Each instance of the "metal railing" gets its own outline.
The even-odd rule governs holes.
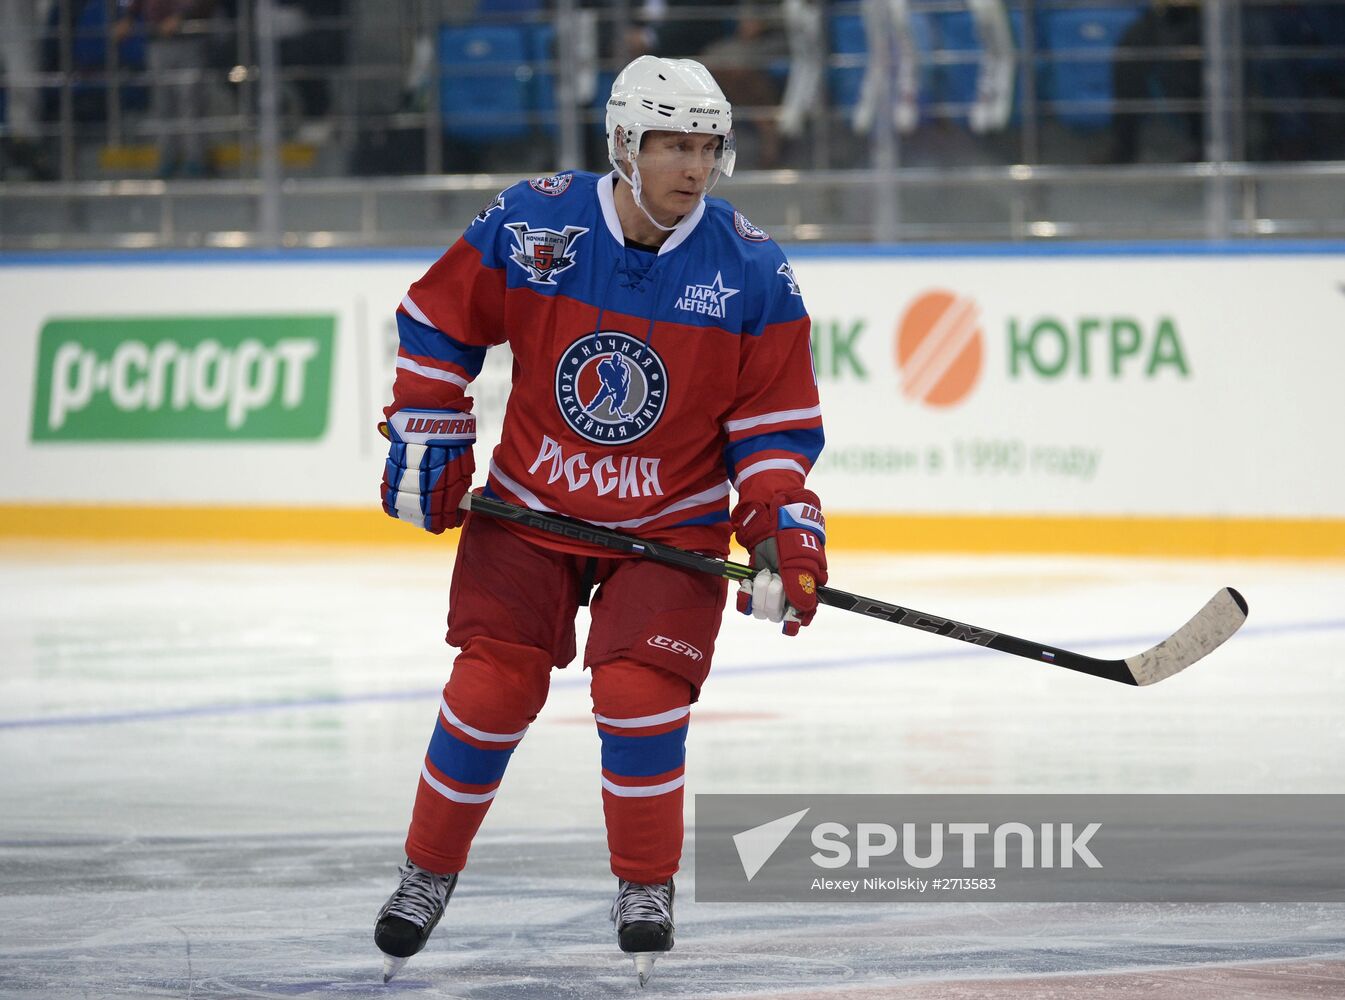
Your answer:
[[[1187,5],[1183,30],[1198,27],[1196,42],[1134,30],[1106,47],[1089,35],[1126,19],[1122,0],[786,0],[750,8],[787,46],[737,47],[738,64],[776,88],[773,102],[734,102],[747,165],[764,153],[771,130],[781,131],[775,170],[742,170],[721,191],[778,238],[792,240],[1026,240],[1039,239],[1325,237],[1345,234],[1345,130],[1345,61],[1345,31],[1338,45],[1328,30],[1345,16],[1345,0],[1291,5],[1273,0],[1213,0]],[[511,17],[464,16],[464,4],[413,0],[308,19],[306,29],[344,38],[346,59],[326,67],[282,57],[295,25],[278,0],[240,3],[236,20],[199,22],[190,31],[215,42],[212,66],[157,75],[122,64],[120,47],[104,29],[102,69],[77,71],[76,53],[90,50],[71,17],[40,28],[57,67],[5,80],[11,96],[27,88],[42,92],[49,115],[25,137],[51,152],[56,180],[38,180],[11,163],[0,191],[0,249],[106,247],[438,245],[453,238],[488,195],[522,176],[575,166],[604,170],[601,94],[633,50],[631,38],[660,26],[641,22],[639,0],[599,4],[554,0],[549,11]],[[206,113],[182,127],[213,140],[213,178],[158,177],[154,147],[164,124],[128,97],[164,84],[204,85],[214,88]],[[1199,67],[1199,94],[1061,93],[1064,71],[1096,84],[1126,65],[1150,68],[1161,85],[1165,67]],[[525,26],[548,47],[513,58],[444,60],[445,31],[474,32]],[[530,98],[493,119],[513,136],[473,140],[474,108],[445,105],[445,96],[511,80]],[[1141,124],[1140,162],[1115,162],[1108,149],[1125,122]],[[719,17],[729,28],[741,10],[706,4],[669,9],[689,22]],[[1037,36],[1060,32],[1060,13],[1084,26],[1076,46]],[[297,97],[311,84],[328,95],[318,114]],[[787,114],[811,63],[814,92]],[[990,109],[988,73],[1010,88]],[[21,138],[8,122],[0,136],[10,151]],[[1292,20],[1304,7],[1324,16],[1319,24]],[[857,110],[865,98],[869,92],[869,119],[856,130]],[[1301,149],[1277,139],[1281,132],[1306,137]],[[390,164],[405,176],[360,174]],[[112,24],[116,0],[95,0]],[[1198,148],[1184,134],[1198,120]],[[382,140],[386,156],[368,154]]]

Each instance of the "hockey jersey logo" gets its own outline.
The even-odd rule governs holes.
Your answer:
[[[514,233],[515,249],[509,258],[529,273],[528,281],[538,284],[555,285],[554,276],[575,265],[575,256],[569,252],[575,240],[590,230],[583,227],[567,226],[560,232],[547,228],[533,228],[526,222],[508,224],[506,228]]]
[[[569,493],[591,491],[600,497],[614,494],[621,499],[662,496],[664,492],[659,480],[661,459],[634,455],[604,455],[594,460],[586,451],[566,453],[562,444],[543,434],[537,456],[527,472],[536,477],[541,469],[548,486],[563,480]]]
[[[558,174],[533,179],[529,181],[529,186],[534,190],[542,194],[552,197],[556,197],[564,193],[570,185],[573,179],[573,174]]]
[[[786,262],[779,266],[776,273],[784,277],[789,286],[790,295],[801,296],[801,291],[792,266]]]
[[[739,289],[725,287],[721,272],[717,272],[713,282],[701,284],[688,284],[683,294],[674,304],[677,309],[721,319],[726,317],[728,299],[739,293]]]
[[[471,224],[473,227],[476,223],[486,221],[492,213],[498,210],[502,211],[505,207],[503,192],[495,195],[494,199],[482,208],[477,214]]]
[[[664,362],[654,350],[634,336],[617,332],[606,332],[593,336],[585,336],[571,345],[561,357],[556,374],[556,400],[561,414],[571,429],[588,441],[603,444],[620,444],[636,440],[650,431],[662,416],[667,398],[667,377]]]
[[[744,239],[750,242],[764,242],[770,239],[769,235],[762,229],[752,223],[739,211],[734,211],[734,226],[739,235]]]

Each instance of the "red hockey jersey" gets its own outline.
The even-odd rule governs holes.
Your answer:
[[[626,246],[614,202],[615,176],[574,172],[518,183],[483,208],[465,233],[407,293],[398,311],[399,348],[391,414],[402,408],[470,408],[465,392],[491,346],[508,342],[515,358],[501,442],[490,460],[486,492],[537,510],[555,512],[691,549],[725,554],[728,546],[730,485],[745,499],[767,499],[778,490],[800,487],[823,446],[822,423],[809,343],[810,323],[797,282],[781,248],[725,201],[708,197],[655,254]],[[565,545],[553,536],[538,536],[541,545]]]

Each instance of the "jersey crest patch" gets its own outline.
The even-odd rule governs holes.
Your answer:
[[[515,249],[509,258],[529,273],[528,282],[544,285],[555,285],[555,276],[575,265],[575,256],[571,251],[572,243],[590,230],[583,227],[567,226],[560,232],[547,228],[533,228],[526,222],[508,224],[506,228],[514,233]]]
[[[740,289],[728,288],[723,285],[722,273],[717,272],[713,282],[701,284],[688,284],[682,296],[678,298],[674,307],[680,310],[722,319],[726,316],[728,299],[739,293]]]
[[[486,221],[493,212],[497,211],[502,211],[505,207],[503,192],[495,195],[492,201],[487,204],[476,214],[471,225]]]
[[[550,197],[557,197],[564,193],[572,183],[573,174],[559,174],[536,178],[529,181],[529,185],[533,190]]]
[[[787,262],[780,265],[777,269],[777,274],[782,275],[789,285],[790,294],[797,296],[802,294],[791,264]]]
[[[770,239],[769,235],[762,229],[753,224],[739,211],[735,210],[734,217],[735,229],[742,238],[750,242],[763,242]]]
[[[562,355],[556,369],[555,389],[558,408],[564,420],[581,437],[593,443],[612,445],[636,441],[654,428],[664,411],[667,399],[667,373],[662,357],[638,338],[624,333],[608,331],[578,339]]]

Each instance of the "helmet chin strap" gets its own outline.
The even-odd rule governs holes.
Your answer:
[[[668,233],[676,231],[688,216],[683,216],[674,226],[666,226],[657,221],[643,203],[642,194],[642,180],[638,166],[632,157],[626,160],[630,167],[631,175],[625,178],[632,188],[634,202],[651,224],[661,231]]]

